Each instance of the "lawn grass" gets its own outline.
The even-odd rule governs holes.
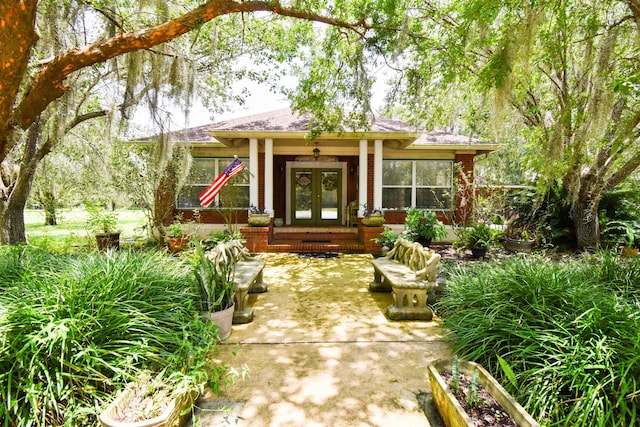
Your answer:
[[[89,214],[81,208],[59,210],[57,215],[58,225],[53,226],[45,225],[45,215],[43,210],[25,209],[25,226],[28,241],[33,245],[54,250],[63,247],[82,247],[95,245],[94,235],[88,230],[86,223]],[[122,209],[116,211],[118,218],[118,227],[121,231],[121,241],[145,238],[146,234],[143,228],[146,222],[144,211],[137,209]]]

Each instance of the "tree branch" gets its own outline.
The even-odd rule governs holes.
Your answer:
[[[334,18],[313,13],[280,6],[278,2],[250,1],[239,3],[232,0],[210,0],[201,6],[173,20],[157,25],[139,30],[120,34],[109,39],[96,42],[88,46],[71,50],[45,64],[36,77],[34,83],[18,106],[12,119],[12,126],[26,129],[51,102],[61,96],[67,90],[63,81],[72,73],[88,66],[99,63],[123,54],[143,49],[147,49],[172,40],[190,31],[219,16],[235,13],[265,11],[284,16],[324,23],[353,30],[362,36],[367,27],[363,19],[355,23],[350,23]]]

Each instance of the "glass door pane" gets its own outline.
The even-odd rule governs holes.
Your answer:
[[[320,177],[321,191],[320,189],[321,209],[320,216],[321,220],[338,220],[340,211],[339,206],[339,195],[340,175],[338,171],[320,171]]]
[[[299,171],[294,171],[294,193],[293,197],[294,209],[294,220],[313,220],[313,201],[314,197],[313,190],[314,185],[313,174],[311,170],[303,171],[297,170]]]

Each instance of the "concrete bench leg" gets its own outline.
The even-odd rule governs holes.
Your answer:
[[[263,281],[263,272],[261,269],[255,280],[253,285],[250,288],[249,293],[253,294],[256,293],[262,293],[267,292],[268,285]]]
[[[391,292],[392,288],[387,282],[382,274],[378,270],[374,269],[374,281],[369,284],[369,290],[372,292]]]
[[[391,320],[432,320],[433,316],[433,312],[427,305],[427,288],[409,288],[405,287],[401,288],[396,287],[392,287],[394,298],[394,304],[387,307],[387,317]]]
[[[242,324],[251,322],[253,319],[253,308],[247,306],[246,302],[248,297],[248,289],[237,289],[234,296],[235,307],[234,311],[233,320],[233,324]]]

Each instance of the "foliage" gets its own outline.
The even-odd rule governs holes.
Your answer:
[[[385,227],[383,231],[380,233],[380,237],[372,238],[371,240],[382,245],[392,249],[396,241],[399,237],[399,234],[395,233],[391,228]]]
[[[431,211],[421,209],[409,208],[406,213],[404,234],[410,241],[416,241],[421,238],[428,240],[437,240],[446,237],[446,231],[443,223],[437,219],[436,214]]]
[[[107,212],[104,208],[94,204],[87,203],[85,208],[89,216],[86,226],[96,234],[105,234],[117,232],[118,216],[116,212]]]
[[[50,254],[40,250],[22,246],[2,247],[4,268],[0,269],[0,335],[0,419],[13,420],[11,425],[95,425],[95,415],[110,401],[116,390],[121,389],[142,371],[180,375],[194,386],[209,378],[219,378],[220,384],[226,381],[226,367],[212,364],[207,358],[215,348],[216,327],[201,320],[194,305],[195,295],[190,291],[188,271],[173,258],[157,252],[130,252],[124,251],[75,256]]]
[[[564,193],[562,188],[558,186],[553,188],[543,196],[538,195],[533,188],[511,191],[507,196],[505,202],[507,213],[509,220],[506,232],[508,237],[525,240],[541,239],[542,243],[564,247],[575,247],[575,239],[573,233],[573,227],[570,220],[569,207],[564,201]]]
[[[606,193],[605,194],[600,204],[600,210],[599,214],[601,227],[603,231],[609,221],[616,220],[632,220],[640,218],[640,191],[638,191],[640,183],[635,179],[629,180],[619,187]]]
[[[221,243],[232,241],[232,240],[243,241],[243,235],[238,231],[233,232],[226,228],[223,230],[215,232],[201,242],[202,245],[205,250],[209,250]]]
[[[268,209],[261,209],[252,204],[250,206],[248,211],[249,215],[255,214],[258,215],[263,215],[268,214],[270,213]]]
[[[539,257],[516,257],[497,262],[490,266],[458,266],[451,272],[443,298],[435,306],[444,319],[444,323],[451,331],[454,350],[462,356],[486,366],[498,378],[499,366],[509,365],[514,373],[505,386],[535,418],[548,425],[632,425],[638,422],[636,409],[640,403],[640,357],[637,352],[640,334],[640,259],[623,261],[613,253],[603,252],[590,257],[559,262]],[[502,357],[505,363],[498,362],[496,356]]]
[[[216,259],[211,259],[211,252],[207,253],[198,241],[191,261],[194,280],[193,285],[194,292],[198,297],[198,304],[200,311],[211,312],[224,310],[233,304],[233,298],[235,291],[235,284],[233,280],[235,269],[235,260],[233,256],[227,256],[226,247],[224,243],[219,243],[214,249],[217,254],[223,254],[224,258]]]
[[[467,227],[462,227],[457,230],[458,240],[454,243],[458,246],[466,248],[478,247],[487,249],[496,244],[502,237],[503,233],[499,230],[492,228],[489,224],[483,223],[474,223]]]
[[[429,128],[445,128],[479,135],[482,139],[511,143],[515,148],[507,157],[523,169],[524,175],[535,180],[538,193],[545,194],[556,185],[563,186],[562,198],[575,233],[571,236],[579,247],[596,246],[600,238],[597,223],[598,207],[603,194],[617,186],[640,165],[638,137],[640,94],[638,82],[640,63],[636,60],[640,41],[639,10],[635,1],[619,2],[613,0],[591,3],[574,0],[555,2],[507,2],[465,0],[441,2],[415,11],[406,24],[408,34],[394,64],[402,70],[395,73],[392,98],[402,105],[402,112],[416,123],[427,123]]]
[[[382,215],[382,210],[379,208],[375,208],[371,209],[366,203],[362,205],[363,207],[363,216],[367,218],[368,218],[372,215]]]
[[[628,247],[638,247],[640,244],[640,220],[615,220],[608,222],[603,230],[603,234],[610,244],[623,243]]]

